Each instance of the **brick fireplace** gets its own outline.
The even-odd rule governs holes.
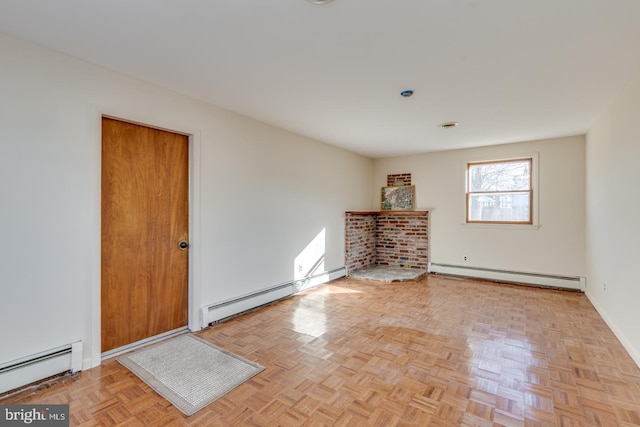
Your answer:
[[[376,266],[402,267],[427,271],[428,264],[428,235],[429,211],[389,211],[361,212],[354,211],[345,213],[345,264],[349,273],[359,270]]]

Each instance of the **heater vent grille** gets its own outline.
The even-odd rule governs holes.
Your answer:
[[[82,341],[72,343],[22,358],[14,360],[4,364],[0,364],[0,393],[4,393],[58,374],[66,372],[76,373],[82,369]]]

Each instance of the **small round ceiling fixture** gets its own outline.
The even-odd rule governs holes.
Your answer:
[[[439,125],[440,128],[445,129],[452,128],[457,126],[460,124],[457,122],[444,122]]]
[[[329,3],[333,1],[334,0],[306,0],[313,4],[320,5],[328,4]]]
[[[400,93],[401,96],[406,98],[411,97],[414,93],[414,91],[412,90],[405,90]]]

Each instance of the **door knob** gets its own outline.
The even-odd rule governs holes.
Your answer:
[[[179,249],[182,250],[187,250],[185,249],[189,248],[189,243],[186,241],[180,241],[178,244]]]

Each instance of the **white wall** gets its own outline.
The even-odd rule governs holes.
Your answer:
[[[638,237],[640,233],[640,200],[638,189],[640,178],[640,129],[638,125],[640,114],[640,72],[621,91],[619,96],[587,134],[587,246],[588,286],[585,292],[635,360],[640,366],[640,311],[638,307],[640,300],[640,284],[638,278]]]
[[[370,208],[373,164],[371,160],[252,120],[163,89],[0,34],[0,149],[0,226],[2,241],[0,248],[0,364],[78,340],[85,342],[85,366],[99,364],[100,216],[100,116],[104,114],[192,134],[192,292],[191,323],[197,325],[197,308],[204,304],[220,301],[294,279],[294,257],[325,228],[325,266],[327,270],[344,265],[344,211]]]
[[[430,242],[431,262],[525,272],[574,276],[585,276],[584,251],[585,196],[584,173],[585,149],[584,137],[576,136],[556,139],[509,144],[480,148],[449,151],[375,160],[374,167],[375,193],[374,200],[379,205],[379,188],[386,185],[386,174],[412,173],[412,183],[416,186],[416,208],[434,209],[431,215]],[[539,208],[537,221],[540,227],[480,225],[465,224],[465,174],[466,162],[517,157],[536,153],[539,165],[539,177],[535,191],[538,197]]]

